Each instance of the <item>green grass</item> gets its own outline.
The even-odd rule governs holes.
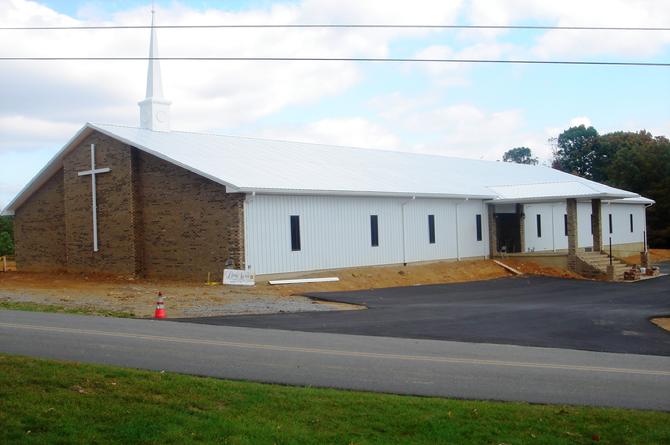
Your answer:
[[[22,302],[0,301],[0,309],[39,312],[66,313],[71,314],[93,315],[123,318],[131,318],[135,316],[134,314],[130,312],[107,310],[103,310],[85,307],[67,307],[56,305],[45,304],[30,302]]]
[[[566,406],[532,405],[521,403],[483,402],[427,398],[237,382],[164,373],[34,359],[0,354],[0,443],[15,444],[204,444],[446,444],[670,444],[670,413]]]

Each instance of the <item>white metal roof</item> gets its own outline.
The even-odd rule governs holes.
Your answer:
[[[4,212],[10,214],[52,175],[62,167],[62,158],[92,131],[99,131],[109,136],[224,185],[232,192],[385,196],[448,197],[522,202],[531,200],[569,197],[615,199],[640,197],[636,194],[613,188],[547,167],[457,158],[442,156],[271,140],[174,131],[163,132],[125,126],[102,124],[86,124],[7,207]]]
[[[571,181],[550,182],[527,184],[520,184],[500,186],[490,186],[489,189],[496,193],[498,202],[510,201],[511,202],[551,200],[569,198],[590,198],[600,195],[606,196],[611,195],[621,195],[623,191],[590,181],[583,181],[573,180]],[[630,192],[628,196],[633,197],[638,196]],[[571,175],[573,179],[579,179]]]

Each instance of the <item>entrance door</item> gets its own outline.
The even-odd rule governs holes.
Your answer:
[[[496,213],[497,249],[500,252],[505,251],[508,253],[517,253],[521,252],[520,225],[519,215],[516,213]]]

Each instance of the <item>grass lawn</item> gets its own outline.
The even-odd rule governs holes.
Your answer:
[[[0,354],[0,443],[15,444],[197,444],[207,443],[226,444],[493,444],[670,444],[670,414],[658,412],[494,402],[482,402],[388,395],[381,394],[227,381],[173,374],[27,358]]]
[[[81,307],[66,307],[57,305],[43,304],[31,302],[22,302],[0,301],[0,309],[15,310],[38,312],[50,312],[57,313],[80,314],[124,318],[130,318],[134,317],[134,314],[129,312],[109,310],[101,310],[93,308]]]

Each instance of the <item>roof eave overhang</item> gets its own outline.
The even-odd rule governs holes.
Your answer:
[[[232,188],[230,191],[243,193],[271,195],[317,195],[340,196],[379,197],[418,198],[433,198],[469,200],[489,200],[495,197],[491,195],[473,195],[453,194],[431,193],[420,193],[399,191],[399,192],[363,191],[341,190],[324,190],[302,189],[257,188],[249,187]]]
[[[604,200],[617,200],[627,198],[636,198],[640,196],[633,193],[619,194],[602,193],[600,194],[572,196],[571,195],[559,196],[552,196],[520,198],[499,198],[488,201],[488,203],[495,204],[528,203],[557,202],[568,199],[587,200],[599,199]]]

